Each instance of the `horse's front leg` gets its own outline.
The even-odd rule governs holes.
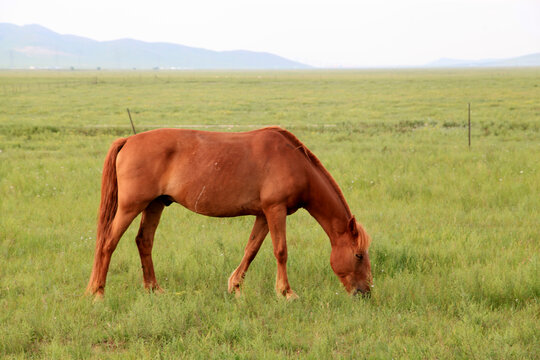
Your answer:
[[[277,262],[276,292],[279,295],[285,296],[288,300],[299,298],[290,287],[288,280],[286,267],[287,257],[286,230],[286,223],[287,209],[283,206],[274,206],[264,210],[268,224],[274,248],[274,252]]]
[[[245,248],[244,255],[239,266],[236,269],[231,275],[228,281],[228,289],[229,293],[235,292],[238,297],[240,294],[240,285],[242,284],[245,274],[254,258],[257,254],[268,232],[268,225],[264,215],[258,215],[256,218],[252,231],[247,244]]]

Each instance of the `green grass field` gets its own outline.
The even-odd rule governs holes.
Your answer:
[[[540,358],[540,68],[525,69],[449,70],[252,72],[0,72],[0,358],[266,359],[283,358],[404,358],[479,359]],[[241,131],[272,124],[291,130],[318,156],[339,183],[352,210],[374,239],[370,250],[375,286],[371,299],[350,298],[329,266],[330,244],[322,229],[304,210],[288,217],[289,281],[301,299],[289,303],[275,296],[274,289],[276,265],[268,237],[246,276],[243,295],[239,300],[227,293],[227,279],[240,261],[254,218],[213,219],[194,214],[175,204],[165,210],[155,238],[154,262],[159,283],[167,291],[159,296],[143,291],[139,256],[134,240],[139,220],[134,221],[113,255],[104,302],[95,303],[83,295],[91,271],[102,162],[110,144],[116,137],[131,135],[126,108],[131,110],[137,131],[158,127],[207,126],[207,130]],[[467,103],[472,106],[472,149],[467,146]]]

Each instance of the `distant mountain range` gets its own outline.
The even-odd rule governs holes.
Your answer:
[[[493,59],[471,60],[467,60],[443,58],[430,63],[425,66],[430,67],[513,67],[540,66],[540,53],[536,53],[523,56],[505,59]]]
[[[215,51],[169,43],[152,43],[129,39],[106,41],[97,41],[79,36],[59,34],[39,25],[29,25],[21,26],[0,22],[0,69],[21,69],[36,68],[59,69],[195,69],[306,69],[310,66],[268,53],[239,50],[235,51]],[[540,66],[540,53],[505,59],[464,60],[443,58],[420,67],[436,68],[475,67],[505,67]]]
[[[28,68],[89,69],[153,69],[157,68],[170,69],[305,69],[311,66],[289,60],[279,56],[268,53],[247,51],[215,51],[169,43],[151,43],[129,39],[125,39],[110,41],[99,41],[72,35],[62,35],[38,25],[29,25],[21,26],[5,23],[0,23],[0,69]]]

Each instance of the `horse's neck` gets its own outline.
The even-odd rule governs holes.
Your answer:
[[[312,179],[310,186],[310,199],[305,209],[317,220],[330,239],[332,246],[336,245],[340,237],[347,229],[348,223],[351,216],[348,206],[327,177],[319,172]]]

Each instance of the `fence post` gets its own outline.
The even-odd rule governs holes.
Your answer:
[[[128,115],[130,120],[131,126],[134,134],[136,134],[135,128],[132,120],[129,108],[127,108]]]
[[[471,106],[469,102],[468,104],[468,142],[469,150],[471,147]]]

